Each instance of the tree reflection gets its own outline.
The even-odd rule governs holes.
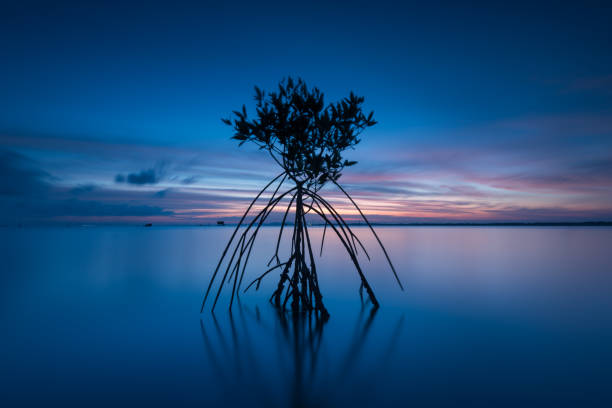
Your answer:
[[[315,317],[310,313],[286,313],[270,307],[263,314],[257,306],[254,310],[238,302],[237,313],[229,314],[227,320],[219,321],[213,313],[208,320],[200,320],[201,333],[209,368],[218,386],[224,390],[228,403],[246,403],[257,406],[290,406],[295,407],[318,406],[328,406],[341,399],[347,403],[346,397],[355,398],[362,392],[367,399],[369,393],[360,385],[371,386],[375,381],[375,377],[385,372],[394,350],[403,325],[403,315],[393,324],[377,327],[375,341],[368,344],[377,315],[377,308],[363,304],[353,324],[339,322],[333,336],[325,336],[329,323]]]

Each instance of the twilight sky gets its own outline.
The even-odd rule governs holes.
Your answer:
[[[50,2],[8,1],[0,5],[0,225],[23,223],[157,223],[194,224],[233,219],[278,170],[265,154],[230,140],[233,131],[219,121],[244,103],[252,108],[254,84],[268,90],[286,75],[300,76],[325,92],[327,101],[335,101],[353,91],[366,97],[365,110],[374,110],[379,124],[365,132],[359,147],[348,156],[360,163],[346,170],[341,180],[374,221],[395,222],[478,221],[612,221],[612,10],[604,3],[574,2],[495,6],[490,1],[469,8],[433,2],[398,5],[382,1],[337,3],[328,2],[272,3],[200,2],[198,7],[177,2],[115,2]],[[351,219],[351,208],[330,188],[323,192]]]

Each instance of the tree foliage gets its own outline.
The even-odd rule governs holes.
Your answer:
[[[316,190],[330,180],[337,181],[345,167],[355,165],[355,161],[346,160],[341,156],[346,149],[352,148],[360,142],[359,136],[363,130],[378,123],[373,119],[373,111],[366,115],[362,108],[364,99],[351,92],[349,96],[337,102],[325,104],[323,93],[317,87],[309,88],[303,80],[288,78],[280,83],[277,91],[267,93],[255,86],[256,114],[254,118],[250,118],[244,105],[241,111],[234,111],[232,118],[222,119],[225,124],[232,126],[235,132],[232,138],[239,141],[241,145],[248,141],[254,143],[261,149],[266,149],[294,182]]]

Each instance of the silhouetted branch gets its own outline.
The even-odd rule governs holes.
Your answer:
[[[336,228],[333,223],[330,222],[325,215],[312,207],[311,207],[315,213],[316,213],[327,222],[334,231],[347,251],[354,265],[369,296],[372,303],[375,307],[379,307],[379,304],[366,278],[362,271],[358,261],[355,255],[352,251],[349,245],[344,239],[341,234]]]
[[[384,246],[376,233],[374,229],[363,213],[359,207],[348,193],[334,180],[331,181],[340,189],[356,208],[374,235],[383,251],[386,258],[390,266],[398,284],[403,292],[404,289],[403,286],[391,261]]]
[[[327,227],[327,223],[324,224],[324,229],[322,235],[321,245],[320,252],[320,256],[322,256],[323,249],[324,243]]]
[[[240,239],[238,243],[235,248],[231,258],[229,262],[225,273],[220,284],[212,307],[212,311],[214,311],[216,305],[222,289],[224,283],[230,270],[234,258],[238,250],[238,247],[245,238],[248,231],[260,216],[266,212],[270,205],[268,205],[262,210],[260,212],[249,225],[246,231],[242,234]],[[273,201],[272,205],[271,203],[272,208],[286,195],[296,189],[292,188],[284,193]]]
[[[269,273],[274,270],[284,265],[286,265],[290,263],[293,259],[291,256],[290,261],[289,261],[278,264],[271,268],[270,268],[258,277],[251,282],[244,290],[245,293],[256,281],[257,283],[256,290],[258,290],[260,285],[261,280]]]
[[[252,201],[240,220],[223,252],[207,288],[205,296],[203,300],[200,313],[202,312],[206,301],[221,264],[238,230],[245,218],[248,213],[254,204],[259,198],[264,191],[279,178],[285,174],[283,172],[277,176],[264,187],[257,195]]]
[[[357,255],[355,241],[357,241],[364,252],[369,262],[370,257],[367,251],[362,243],[343,218],[333,207],[328,201],[315,192],[308,192],[311,193],[316,202],[318,201],[325,206],[328,211],[334,218],[338,223],[338,225],[343,226],[348,232],[350,234],[355,254]]]

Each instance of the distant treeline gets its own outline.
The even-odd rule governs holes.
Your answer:
[[[472,226],[484,226],[515,227],[526,226],[524,227],[545,226],[575,227],[594,226],[612,226],[612,222],[608,221],[594,221],[592,222],[458,222],[428,223],[371,223],[372,225],[379,226],[455,226],[459,227]],[[352,226],[368,226],[364,223],[356,223],[346,222]],[[273,222],[264,224],[271,226],[280,225],[280,223]],[[312,223],[313,226],[324,226],[324,223]],[[226,223],[225,225],[234,225],[236,224]],[[285,224],[291,225],[289,222]]]
[[[377,224],[377,225],[400,226],[612,226],[612,222],[597,221],[595,222],[494,222],[480,223],[476,222],[472,223],[415,223],[383,224]]]
[[[447,227],[486,226],[509,227],[536,227],[540,226],[563,227],[612,227],[612,221],[595,221],[591,222],[454,222],[436,223],[430,222],[416,223],[370,223],[374,226],[404,226],[433,227],[442,226]],[[45,223],[43,224],[0,224],[0,228],[45,227],[98,227],[107,226],[122,227],[120,226],[130,227],[143,226],[143,224],[134,225],[135,224],[76,224],[70,223],[66,224],[52,223]],[[222,224],[213,223],[207,224],[167,224],[161,223],[155,225],[165,227],[170,227],[174,226],[181,227],[219,227],[236,226],[236,223],[229,221]],[[368,226],[364,223],[357,223],[346,222],[351,226]],[[279,222],[272,222],[263,224],[266,226],[280,226]],[[307,224],[314,226],[324,226],[323,223],[316,222]],[[154,225],[144,224],[147,228]],[[287,221],[286,225],[294,225]]]

